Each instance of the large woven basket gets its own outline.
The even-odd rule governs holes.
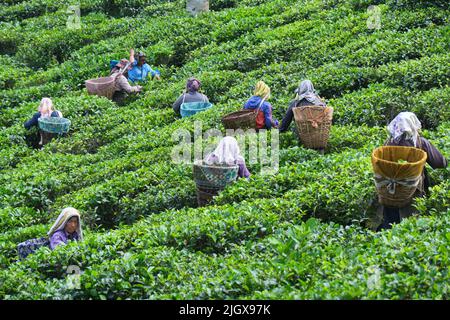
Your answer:
[[[194,179],[198,187],[213,189],[222,189],[237,179],[238,171],[239,168],[237,164],[232,166],[210,165],[206,164],[202,161],[195,161],[193,168]]]
[[[89,94],[94,95],[107,97],[108,99],[112,99],[115,89],[115,77],[100,77],[102,78],[90,79],[85,81],[86,88]]]
[[[402,208],[410,204],[417,190],[422,189],[423,181],[423,170],[427,157],[427,153],[420,149],[411,147],[391,146],[384,146],[378,148],[373,151],[371,160],[374,173],[375,184],[377,191],[380,204],[391,207]],[[404,160],[409,161],[406,163],[398,163],[398,160]]]
[[[255,129],[256,127],[257,110],[247,109],[243,110],[237,111],[226,115],[221,119],[225,129]]]
[[[332,123],[333,108],[329,107],[315,106],[305,106],[293,108],[293,111],[296,125],[298,129],[298,134],[302,143],[306,148],[315,149],[322,149],[326,148]]]
[[[70,120],[62,117],[50,117],[42,118],[42,117],[38,119],[38,124],[40,129],[45,132],[57,134],[61,134],[66,133],[68,132],[70,128],[71,122]]]
[[[206,110],[211,108],[213,106],[211,103],[207,102],[191,102],[189,103],[183,103],[180,107],[180,112],[182,117],[187,117],[195,115],[195,114]]]

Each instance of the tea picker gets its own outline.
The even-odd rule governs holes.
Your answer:
[[[414,197],[427,195],[429,185],[429,178],[424,164],[427,163],[434,169],[447,167],[448,163],[447,159],[426,139],[420,135],[421,123],[413,112],[400,112],[391,122],[388,126],[389,137],[384,146],[374,150],[372,154],[372,164],[374,172],[374,178],[380,204],[383,206],[383,221],[378,228],[377,231],[391,228],[393,223],[398,223],[404,218],[411,216],[414,212],[412,205],[412,201]]]
[[[58,110],[54,110],[52,100],[49,98],[43,98],[38,108],[38,112],[35,113],[32,118],[24,123],[24,127],[29,130],[33,127],[37,127],[39,130],[39,139],[40,137],[39,145],[44,145],[51,141],[55,136],[68,132],[70,125],[70,120],[62,117],[62,113]]]
[[[192,77],[187,80],[185,90],[178,98],[174,103],[172,107],[175,113],[184,117],[188,117],[200,112],[204,111],[213,107],[206,95],[200,92],[201,84],[200,80]]]

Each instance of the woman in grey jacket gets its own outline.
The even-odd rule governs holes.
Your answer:
[[[189,78],[186,85],[186,89],[184,93],[180,95],[173,105],[173,111],[179,115],[180,115],[180,108],[183,103],[200,102],[209,102],[209,100],[207,96],[199,92],[199,90],[201,86],[201,82],[197,79],[192,77],[193,78]]]

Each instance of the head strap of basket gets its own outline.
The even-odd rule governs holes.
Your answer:
[[[38,110],[41,114],[41,117],[44,118],[51,117],[51,115],[53,111],[53,104],[51,99],[49,98],[43,98],[40,103]]]
[[[189,92],[193,93],[198,91],[200,89],[201,85],[201,81],[193,77],[192,77],[188,79],[186,85],[186,90],[187,94]]]
[[[414,113],[410,112],[401,112],[392,120],[388,126],[388,130],[390,137],[390,142],[398,144],[402,140],[407,140],[411,141],[416,148],[417,146],[420,132],[421,128],[421,124],[417,117]]]
[[[300,101],[304,99],[313,104],[314,105],[320,106],[324,106],[325,105],[321,99],[318,96],[311,81],[309,80],[303,80],[295,91],[296,96],[294,100]]]

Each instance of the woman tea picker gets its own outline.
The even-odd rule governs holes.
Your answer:
[[[201,86],[201,82],[197,79],[192,77],[187,80],[185,92],[179,96],[177,100],[173,103],[173,109],[176,114],[180,115],[180,108],[183,103],[202,102],[210,102],[207,96],[199,92]]]
[[[256,85],[253,95],[245,104],[243,109],[248,109],[253,110],[258,109],[256,121],[256,129],[270,129],[273,127],[278,128],[278,121],[272,118],[272,105],[266,101],[270,98],[270,88],[263,81],[259,81]]]
[[[131,86],[128,81],[128,73],[132,68],[131,63],[125,59],[121,59],[118,63],[114,65],[110,72],[110,76],[115,77],[115,90],[112,99],[114,102],[119,103],[123,101],[127,96],[128,94],[141,92],[142,88],[141,86]]]
[[[447,167],[448,163],[444,156],[426,139],[420,135],[421,123],[413,112],[401,112],[394,118],[388,126],[389,138],[385,145],[392,146],[400,146],[415,147],[421,149],[427,153],[427,163],[434,169]],[[413,210],[411,205],[403,208],[383,207],[383,223],[378,227],[377,231],[391,228],[391,223],[399,223],[404,218],[412,215]],[[418,190],[418,196],[422,196],[428,192],[429,184],[429,179],[425,167],[422,174],[423,182],[423,190]]]
[[[204,161],[209,165],[220,164],[235,165],[239,165],[238,176],[240,178],[244,177],[247,178],[251,175],[245,164],[245,159],[241,156],[239,146],[235,138],[234,137],[226,136],[219,143],[215,150],[211,153],[205,157]]]
[[[18,253],[20,258],[22,259],[26,258],[29,254],[33,253],[38,249],[45,246],[49,247],[53,250],[58,246],[67,244],[69,240],[82,241],[83,239],[80,216],[79,212],[73,208],[69,207],[64,209],[63,210],[49,231],[46,237],[28,240],[19,244],[18,247]]]
[[[38,110],[33,116],[32,118],[24,123],[24,127],[28,130],[32,128],[34,126],[38,127],[38,119],[42,117],[42,118],[53,117],[62,117],[62,113],[60,111],[54,110],[52,100],[49,98],[43,98],[40,103]]]
[[[50,248],[53,249],[57,246],[63,244],[63,245],[67,244],[69,240],[81,241],[83,237],[82,233],[80,216],[79,211],[73,208],[69,207],[63,210],[48,233],[49,238],[50,242]]]
[[[292,109],[296,107],[309,106],[321,106],[325,107],[326,105],[322,100],[316,93],[313,85],[310,80],[305,80],[300,83],[299,87],[295,91],[296,95],[295,99],[290,102],[287,112],[282,121],[282,123],[279,129],[280,132],[284,132],[287,131],[293,119],[294,115]]]
[[[149,74],[151,75],[152,79],[155,78],[160,81],[160,74],[159,70],[151,68],[149,64],[146,63],[146,57],[144,53],[140,53],[135,56],[133,48],[130,51],[130,60],[132,67],[128,74],[129,81],[133,83],[138,82],[146,81]]]

